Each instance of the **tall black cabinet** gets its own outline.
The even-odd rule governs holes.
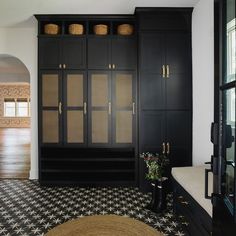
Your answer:
[[[160,8],[162,9],[148,8],[137,8],[136,12],[138,16],[139,31],[138,35],[139,39],[139,134],[139,152],[154,152],[166,154],[170,158],[171,167],[176,166],[187,166],[192,164],[192,71],[191,48],[191,15],[192,9],[188,8],[180,9]],[[140,162],[140,187],[145,190],[148,184],[145,180],[145,167],[142,159]]]
[[[141,186],[142,190],[146,187],[144,162],[139,158],[140,152],[162,152],[169,156],[171,161],[171,166],[180,166],[191,165],[192,115],[191,42],[191,8],[136,8],[135,15],[36,15],[38,22],[38,74],[39,166],[39,175],[41,184],[123,185]],[[128,23],[134,25],[134,34],[127,36],[117,35],[117,26],[124,23]],[[59,35],[44,35],[44,26],[48,23],[56,23],[60,28]],[[70,35],[68,28],[71,23],[78,23],[83,25],[85,32],[81,35]],[[103,36],[94,34],[92,27],[97,24],[106,24],[108,28],[108,34]]]

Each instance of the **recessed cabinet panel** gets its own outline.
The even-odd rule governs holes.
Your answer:
[[[97,37],[93,38],[88,38],[88,69],[109,69],[110,57],[110,39],[108,38],[102,38]]]
[[[59,68],[59,64],[62,63],[61,60],[60,40],[61,39],[55,38],[40,38],[39,43],[39,48],[38,53],[39,51],[39,65],[40,69],[52,69]]]
[[[132,111],[117,111],[116,114],[116,143],[132,143],[133,141],[132,133],[134,132],[132,131],[133,125],[133,118]]]
[[[59,141],[59,120],[58,111],[52,110],[43,110],[42,115],[42,133],[43,143],[58,143]]]
[[[94,107],[107,106],[108,104],[109,84],[108,81],[109,78],[107,74],[92,74],[91,77],[91,94],[92,100],[91,104],[93,108]]]
[[[116,91],[115,89],[116,99],[116,108],[119,108],[132,107],[133,97],[133,87],[132,89],[133,81],[133,75],[128,73],[127,74],[117,72],[119,73],[116,73],[115,81],[116,85],[115,83]]]
[[[166,107],[168,110],[172,109],[176,110],[177,109],[191,109],[192,99],[192,87],[191,76],[186,74],[171,74],[169,78],[166,79]]]
[[[140,119],[141,119],[140,124],[141,124],[140,129],[140,142],[142,146],[141,147],[142,152],[156,152],[161,153],[162,151],[162,143],[164,142],[165,138],[165,112],[159,111],[144,111],[146,112],[142,112]]]
[[[58,74],[43,74],[42,77],[42,105],[45,107],[57,107],[59,102],[59,78]]]
[[[150,110],[165,109],[165,104],[166,100],[165,98],[166,94],[165,89],[165,79],[160,76],[159,74],[155,73],[147,73],[141,72],[140,90],[141,98],[141,109],[146,110]]]
[[[108,126],[109,122],[108,117],[108,112],[106,111],[92,111],[92,143],[108,143],[108,130],[109,132]]]
[[[84,143],[84,116],[83,111],[76,111],[70,110],[72,111],[67,111],[67,142],[70,143]]]
[[[62,50],[63,48],[62,57],[62,62],[66,67],[66,69],[85,69],[86,65],[86,42],[85,38],[78,38],[74,39],[63,39],[62,42],[63,45]]]
[[[174,33],[170,32],[172,33],[166,33],[165,39],[166,55],[166,62],[165,64],[169,66],[169,71],[170,75],[173,74],[185,74],[189,75],[191,72],[191,46],[190,41],[191,43],[191,38],[189,33]]]
[[[187,111],[167,111],[166,114],[166,125],[167,129],[166,140],[169,144],[170,159],[171,161],[172,166],[185,166],[190,165],[192,164],[191,160],[192,159],[188,157],[191,155],[191,132],[192,128],[191,123],[191,112]]]
[[[161,33],[142,33],[140,37],[140,64],[139,62],[140,70],[142,71],[160,74],[162,74],[162,67],[165,63],[164,58],[164,52],[163,47],[164,49],[163,40],[163,34]]]
[[[72,107],[76,107],[83,106],[84,98],[84,83],[83,85],[84,78],[83,74],[68,74],[67,77],[67,106]]]
[[[119,69],[123,70],[128,69],[135,69],[136,67],[136,50],[137,52],[136,43],[136,39],[134,38],[118,38],[116,39],[112,39],[112,64],[114,65],[115,69]]]

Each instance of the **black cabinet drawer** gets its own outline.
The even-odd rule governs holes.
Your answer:
[[[191,196],[175,181],[173,181],[174,183],[174,207],[177,214],[178,215],[183,215],[187,225],[186,227],[191,234],[189,235],[200,235],[207,236],[211,235],[212,227],[212,222],[211,218],[208,214]],[[198,233],[199,234],[194,234],[197,229]]]

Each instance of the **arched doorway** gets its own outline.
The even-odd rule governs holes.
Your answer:
[[[14,56],[0,54],[0,178],[29,178],[30,164],[30,73],[22,61]]]

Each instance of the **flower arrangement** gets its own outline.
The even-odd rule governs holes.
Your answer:
[[[145,162],[148,169],[148,173],[146,174],[146,178],[149,180],[162,180],[165,171],[165,167],[169,164],[169,160],[166,155],[155,154],[147,152],[145,153],[140,154],[140,157],[144,159]]]

